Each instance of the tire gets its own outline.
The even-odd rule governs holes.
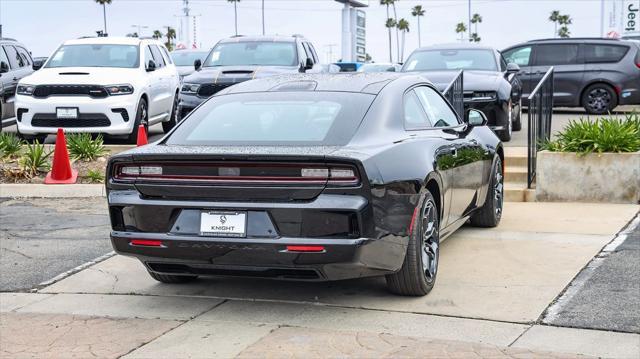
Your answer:
[[[173,103],[172,108],[170,115],[170,119],[168,121],[162,122],[162,127],[165,134],[169,132],[177,123],[177,115],[178,95],[177,93],[175,94]]]
[[[191,282],[197,278],[197,276],[185,275],[173,275],[161,274],[149,271],[148,270],[149,275],[154,279],[160,282],[168,284],[175,284]]]
[[[511,140],[513,127],[512,124],[511,114],[508,114],[508,120],[505,129],[497,131],[497,135],[502,142],[508,142]]]
[[[130,144],[136,144],[137,140],[139,125],[143,124],[148,134],[148,112],[147,101],[142,97],[139,102],[134,123],[133,129],[130,135],[127,137],[126,142]]]
[[[521,120],[522,116],[522,101],[520,98],[518,105],[518,111],[516,117],[513,121],[512,126],[513,131],[520,131],[522,128],[522,124]]]
[[[409,242],[406,255],[401,269],[397,272],[392,274],[386,275],[386,281],[388,289],[395,294],[406,296],[423,296],[429,293],[434,286],[436,280],[439,255],[439,211],[431,193],[427,191],[420,207],[420,216],[416,218],[412,232],[409,236]]]
[[[583,93],[581,99],[581,104],[589,114],[595,114],[599,115],[606,114],[614,109],[618,103],[618,99],[616,94],[612,87],[603,83],[596,83],[586,88]]]
[[[496,227],[500,222],[502,214],[504,197],[504,188],[501,159],[498,156],[493,167],[491,177],[484,204],[472,214],[470,221],[473,226],[480,227]]]

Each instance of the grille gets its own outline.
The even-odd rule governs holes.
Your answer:
[[[58,119],[55,114],[35,114],[32,119],[31,124],[35,127],[57,127],[68,128],[75,127],[73,128],[84,127],[107,127],[111,125],[111,123],[107,116],[103,114],[90,114],[79,114],[78,119]]]
[[[95,98],[103,98],[108,96],[108,94],[104,87],[97,85],[38,85],[34,91],[33,96],[37,98],[45,98],[51,96],[87,96]]]
[[[198,91],[198,96],[203,97],[209,97],[220,91],[225,88],[230,86],[232,84],[203,84],[205,85],[201,85],[200,89]]]

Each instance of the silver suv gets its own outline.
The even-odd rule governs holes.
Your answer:
[[[613,110],[617,105],[640,105],[640,42],[632,40],[625,40],[594,38],[573,38],[569,39],[556,39],[534,40],[505,49],[502,53],[507,62],[517,63],[521,70],[517,75],[522,83],[523,103],[550,66],[554,66],[554,107],[584,107],[589,114],[603,114]]]

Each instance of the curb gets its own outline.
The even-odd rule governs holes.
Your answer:
[[[0,184],[0,198],[21,198],[25,197],[42,198],[72,198],[95,197],[105,197],[106,193],[104,184],[80,184],[58,185],[32,184]]]

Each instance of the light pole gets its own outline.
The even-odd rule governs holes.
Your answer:
[[[135,24],[130,26],[138,29],[137,30],[138,37],[142,37],[142,32],[141,34],[142,29],[147,29],[150,27],[148,26],[147,26],[139,24]]]

